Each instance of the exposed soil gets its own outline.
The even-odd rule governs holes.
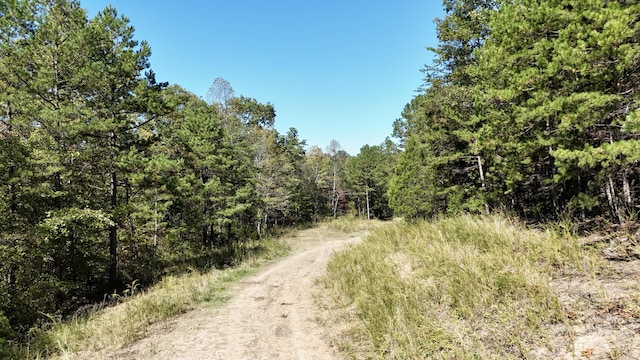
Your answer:
[[[258,275],[247,278],[229,291],[234,296],[223,306],[203,307],[155,325],[148,332],[147,336],[128,347],[113,353],[100,355],[102,359],[300,359],[339,359],[337,351],[328,342],[329,335],[318,322],[321,314],[314,302],[313,295],[318,285],[316,280],[323,274],[327,263],[333,253],[347,244],[359,241],[364,233],[347,235],[321,227],[300,232],[294,240],[293,255],[268,266]]]
[[[563,359],[640,359],[640,256],[640,247],[636,241],[611,239],[607,240],[600,239],[596,242],[604,242],[607,247],[598,251],[602,256],[598,271],[591,276],[570,276],[554,279],[551,283],[562,304],[566,322],[556,327],[553,345],[556,350],[552,353],[545,351],[538,353],[536,358]],[[586,239],[587,243],[593,241]]]

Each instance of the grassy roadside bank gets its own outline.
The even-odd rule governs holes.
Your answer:
[[[165,277],[157,284],[143,291],[137,291],[134,283],[128,293],[116,295],[122,297],[120,304],[61,322],[52,318],[53,323],[48,330],[33,330],[29,343],[13,351],[8,358],[13,359],[71,359],[86,357],[84,355],[125,346],[144,336],[148,327],[153,324],[185,312],[199,306],[220,304],[228,298],[227,290],[235,282],[258,271],[259,267],[267,261],[286,255],[291,247],[292,235],[285,235],[277,239],[264,239],[259,241],[244,243],[239,251],[244,251],[245,257],[239,266],[222,270],[212,269],[204,273],[193,271],[185,274]],[[257,252],[252,249],[257,247],[261,248]]]
[[[597,257],[585,251],[576,238],[551,231],[527,230],[505,218],[462,216],[417,224],[397,223],[375,229],[363,243],[335,256],[328,266],[328,274],[322,281],[334,303],[334,316],[342,322],[343,333],[336,337],[337,346],[353,358],[395,359],[450,358],[463,359],[495,359],[536,357],[536,352],[552,346],[550,326],[561,326],[565,318],[560,301],[550,286],[551,277],[577,273],[589,275],[595,272]]]

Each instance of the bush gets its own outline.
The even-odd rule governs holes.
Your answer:
[[[14,334],[10,326],[9,322],[4,313],[0,311],[0,359],[9,359],[11,354],[10,351],[10,340],[14,335]]]

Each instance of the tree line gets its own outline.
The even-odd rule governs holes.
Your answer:
[[[5,340],[16,338],[53,316],[65,316],[133,283],[147,285],[181,265],[224,266],[234,261],[236,244],[266,236],[274,227],[314,221],[351,212],[390,217],[381,178],[391,176],[387,161],[386,173],[371,173],[370,164],[386,163],[379,158],[396,153],[392,145],[367,147],[367,160],[355,161],[333,140],[325,150],[315,147],[308,148],[294,127],[282,134],[273,128],[276,116],[275,107],[244,96],[237,96],[226,79],[216,78],[205,100],[176,85],[158,81],[150,65],[150,44],[135,39],[133,27],[127,18],[109,6],[90,19],[77,0],[22,0],[0,2],[0,300],[0,348]]]
[[[446,17],[436,21],[439,44],[432,50],[436,56],[434,63],[424,68],[425,84],[423,91],[413,98],[394,125],[394,133],[402,149],[389,190],[390,205],[399,214],[409,217],[430,217],[441,213],[508,211],[534,221],[571,218],[586,222],[590,221],[616,223],[637,220],[640,162],[640,81],[640,4],[635,1],[587,0],[443,0]]]

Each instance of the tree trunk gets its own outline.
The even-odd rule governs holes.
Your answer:
[[[207,247],[209,246],[208,241],[208,227],[205,223],[205,225],[202,225],[202,242],[203,246]]]
[[[262,230],[263,230],[263,232],[267,229],[268,225],[268,214],[269,213],[265,212],[264,219],[264,226]],[[261,233],[260,235],[262,235]]]
[[[608,174],[608,181],[605,187],[607,198],[611,209],[618,220],[621,221],[621,216],[617,202],[617,196],[615,190],[615,185],[613,179],[610,174],[609,176]]]
[[[6,120],[1,122],[3,122],[4,123],[6,132],[9,134],[12,130],[12,122],[13,124],[12,117],[12,111],[11,102],[7,100],[6,113]]]
[[[482,160],[480,155],[477,155],[477,159],[478,163],[479,173],[481,181],[481,185],[482,191],[486,193],[486,186],[485,177],[482,164]],[[485,212],[487,215],[490,214],[490,209],[488,203],[484,202]]]
[[[335,164],[333,167],[333,186],[332,190],[333,210],[333,215],[334,219],[337,218],[337,205],[339,200],[339,196],[337,193],[337,169]]]
[[[622,177],[623,183],[623,192],[625,201],[628,206],[632,206],[633,204],[633,200],[631,194],[631,190],[628,178],[628,172],[629,171],[625,170]]]
[[[117,236],[117,227],[115,221],[117,219],[113,218],[113,223],[109,229],[109,252],[110,256],[109,277],[109,283],[114,287],[117,283],[117,269],[118,265],[117,250],[118,243]],[[115,210],[117,205],[117,176],[115,171],[112,171],[110,175],[110,205],[115,218]]]
[[[370,220],[370,205],[369,190],[367,185],[366,192],[366,202],[367,216],[367,220]]]
[[[7,100],[6,117],[6,121],[3,121],[7,135],[7,136],[11,136],[12,126],[13,121],[12,120],[12,110],[11,103]],[[9,182],[8,189],[9,193],[10,203],[9,209],[11,214],[16,213],[17,209],[17,205],[15,192],[13,188],[13,184]],[[10,166],[8,170],[9,170],[8,174],[13,174],[15,170],[14,166]],[[0,140],[4,137],[0,134]],[[8,177],[11,178],[12,176]]]
[[[212,249],[214,245],[214,238],[215,240],[214,233],[214,224],[210,224],[209,227],[209,245],[210,243],[209,249]]]
[[[154,194],[154,223],[153,244],[153,251],[154,259],[155,259],[157,255],[158,241],[158,211],[157,207],[158,205],[158,201],[157,197],[158,197],[157,187]]]
[[[113,168],[110,174],[110,206],[113,218],[113,223],[109,229],[109,253],[110,257],[109,274],[109,282],[114,288],[117,284],[117,269],[118,265],[117,250],[118,243],[117,234],[117,227],[115,215],[117,204],[117,175],[115,170],[115,166],[113,163],[114,170]],[[111,131],[110,135],[111,139],[111,145],[115,152],[116,139],[116,135],[114,131]],[[111,155],[115,157],[115,154]]]
[[[202,233],[203,245],[208,248],[212,248],[212,233],[209,232],[209,226],[206,224],[208,220],[209,215],[211,211],[211,207],[208,194],[206,190],[204,190],[201,196],[203,197],[202,210],[202,222],[204,223],[202,226]],[[206,185],[209,179],[209,177],[206,172],[206,169],[201,169],[201,179],[202,186],[206,188]]]

